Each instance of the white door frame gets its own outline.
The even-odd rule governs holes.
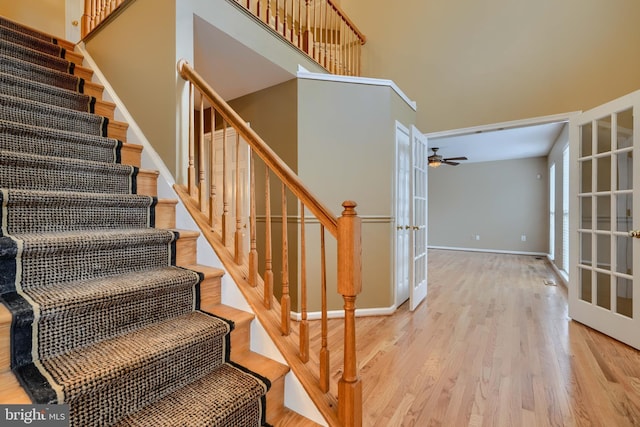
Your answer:
[[[410,210],[411,218],[410,224],[411,228],[410,233],[410,290],[409,294],[410,304],[410,311],[414,311],[421,302],[427,297],[427,273],[428,267],[427,262],[428,258],[427,251],[428,195],[427,177],[428,159],[428,140],[415,126],[411,126],[411,149],[410,196],[411,206]]]
[[[396,154],[395,159],[394,213],[395,220],[393,225],[394,235],[394,304],[397,308],[410,297],[410,255],[409,251],[410,245],[410,222],[411,218],[410,211],[410,200],[411,196],[410,189],[411,163],[411,137],[409,129],[396,120],[395,145]]]
[[[620,185],[617,172],[619,156],[627,156],[629,148],[620,148],[616,142],[618,138],[617,114],[633,108],[633,140],[631,154],[636,160],[640,157],[640,90],[578,115],[571,120],[569,129],[570,147],[570,157],[573,162],[570,177],[570,234],[569,317],[640,350],[640,281],[638,277],[640,266],[640,239],[630,238],[624,228],[640,229],[640,168],[635,160],[632,187],[624,189],[614,186],[616,182]],[[632,244],[631,272],[621,272],[617,252],[620,241]],[[631,215],[625,213],[624,217],[630,216],[631,225],[619,226],[620,219],[617,211],[619,198],[631,195],[632,200]],[[606,133],[606,121],[599,126],[599,121],[611,116],[611,148],[607,150],[597,147],[598,131],[604,129],[603,138]],[[618,282],[626,291],[631,291],[631,316],[621,314],[617,307],[620,288]],[[591,153],[581,153],[581,126],[591,125]],[[598,173],[608,173],[609,190],[605,190],[599,184]],[[590,181],[581,181],[582,168],[590,173]],[[579,215],[583,208],[590,208],[587,215]],[[607,208],[605,216],[599,211],[602,207]],[[609,210],[606,205],[606,199],[610,199]],[[603,162],[602,170],[598,163],[601,158]],[[600,207],[600,199],[605,201]],[[608,291],[609,301],[605,300]],[[630,283],[632,289],[626,289]],[[601,295],[598,290],[604,291]]]

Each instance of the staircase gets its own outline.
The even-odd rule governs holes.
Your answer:
[[[284,378],[289,368],[249,350],[250,330],[253,315],[221,304],[221,270],[196,264],[196,232],[175,230],[175,201],[156,198],[157,172],[140,169],[141,147],[126,143],[127,124],[114,121],[114,104],[102,100],[102,86],[91,82],[92,71],[84,66],[82,57],[73,51],[73,45],[0,17],[0,197],[3,206],[0,234],[0,356],[0,403],[68,403],[72,426],[205,426],[316,425],[284,407]]]

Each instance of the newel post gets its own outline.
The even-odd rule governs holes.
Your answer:
[[[355,211],[356,203],[352,201],[346,201],[341,205],[345,208],[337,223],[338,291],[343,297],[345,314],[344,335],[344,365],[343,374],[338,384],[338,413],[341,423],[345,426],[362,426],[362,387],[358,374],[356,350],[355,308],[357,295],[361,292],[362,285],[361,272],[361,220]]]

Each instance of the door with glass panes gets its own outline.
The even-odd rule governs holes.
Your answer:
[[[640,95],[639,91],[573,117],[570,124],[570,157],[578,160],[572,164],[570,209],[571,213],[571,231],[570,260],[569,313],[571,318],[640,350],[640,282],[638,278],[640,262],[640,221],[636,213],[640,211],[640,172],[640,165],[634,163],[634,158],[638,158],[640,143],[638,132],[639,127]]]

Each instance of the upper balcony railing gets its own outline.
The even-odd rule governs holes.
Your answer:
[[[366,38],[344,12],[331,0],[234,0],[240,5],[289,42],[309,56],[332,74],[355,76],[361,76],[361,46],[366,42]],[[96,28],[117,10],[132,0],[85,0],[85,9],[82,21],[82,34],[83,38]]]
[[[361,46],[366,42],[366,38],[344,12],[331,0],[235,0],[241,5],[292,44],[307,54],[331,73],[340,75],[359,76],[361,72]]]

